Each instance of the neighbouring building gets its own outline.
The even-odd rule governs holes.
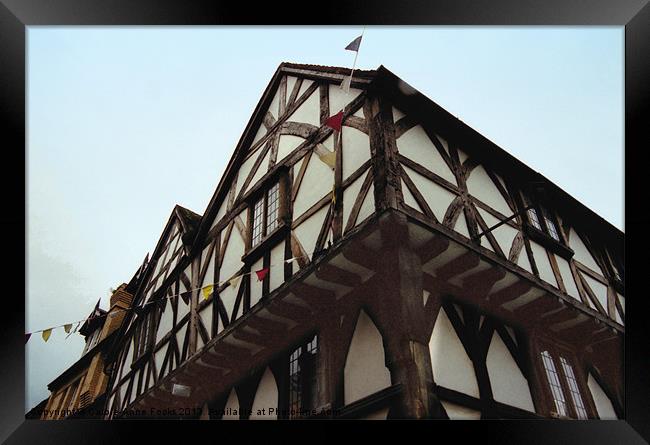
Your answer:
[[[136,278],[130,283],[121,285],[115,290],[110,298],[110,307],[108,311],[99,308],[99,301],[77,332],[85,337],[86,342],[81,357],[47,386],[51,394],[40,411],[40,418],[46,420],[53,420],[69,418],[103,418],[105,414],[105,397],[109,376],[106,371],[106,354],[111,344],[117,334],[117,330],[122,323],[131,306]]]
[[[539,174],[473,130],[385,68],[355,71],[349,94],[339,88],[350,69],[286,63],[280,64],[259,102],[202,217],[178,206],[174,209],[134,293],[134,311],[130,312],[107,356],[112,371],[106,394],[107,418],[146,417],[219,419],[332,418],[384,419],[389,418],[620,418],[624,417],[623,354],[625,308],[623,250],[624,234]],[[86,388],[87,363],[57,379],[50,404],[63,406],[76,401],[73,383]],[[327,119],[343,110],[342,130]]]

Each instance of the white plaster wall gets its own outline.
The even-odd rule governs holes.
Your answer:
[[[243,185],[250,173],[261,151],[258,149],[255,153],[243,162],[240,167],[238,172],[237,181],[235,185],[235,196],[238,195]],[[224,200],[224,207],[227,202],[228,196]],[[220,216],[216,219],[219,220]]]
[[[169,345],[168,341],[167,343],[162,346],[159,350],[155,352],[154,356],[156,372],[157,372],[159,377],[161,371],[165,355],[166,355]]]
[[[405,114],[401,111],[394,107],[392,107],[393,118],[394,122],[396,122],[400,120],[401,118],[405,116]]]
[[[255,172],[253,177],[246,190],[246,193],[253,188],[263,176],[267,173],[269,161],[271,150],[268,150],[262,161]]]
[[[325,206],[294,229],[294,233],[297,238],[311,259],[313,251],[314,250],[317,238],[323,223],[327,214],[328,206]]]
[[[353,206],[357,198],[364,180],[367,173],[363,173],[358,179],[353,182],[344,190],[343,195],[343,229],[348,223],[349,217]]]
[[[242,266],[241,260],[242,254],[243,256],[245,246],[240,234],[236,227],[233,228],[228,241],[220,271],[220,279],[225,280],[230,279]],[[225,230],[221,233],[225,235]]]
[[[557,261],[559,270],[568,295],[580,301],[581,301],[579,293],[568,262],[562,257],[556,256]]]
[[[587,383],[596,407],[599,418],[605,420],[614,420],[618,419],[617,417],[611,401],[598,383],[591,374],[589,374]]]
[[[170,331],[173,326],[173,313],[171,305],[168,298],[165,303],[164,311],[162,315],[159,323],[157,329],[156,344]]]
[[[254,272],[263,269],[263,258],[259,258],[256,262],[252,264],[251,268],[250,283],[251,287],[250,292],[250,302],[251,308],[261,300],[262,296],[263,282],[258,280],[257,274]]]
[[[480,410],[479,411],[459,405],[446,401],[441,401],[442,404],[450,420],[480,420],[481,416]]]
[[[269,289],[270,293],[284,283],[284,256],[285,245],[283,241],[271,249],[270,261],[271,263],[269,283],[270,285]]]
[[[409,130],[397,139],[397,146],[400,153],[430,170],[455,185],[456,180],[454,175],[438,152],[435,146],[421,126],[417,125]]]
[[[358,318],[347,356],[344,371],[344,403],[348,404],[379,391],[391,385],[390,371],[385,367],[385,352],[381,335],[372,321],[365,312],[361,311]]]
[[[415,198],[403,180],[400,180],[401,182],[402,193],[404,198],[404,203],[409,206],[423,214],[423,211],[415,199]]]
[[[265,126],[264,125],[260,125],[256,134],[251,145],[253,145],[256,143],[266,135],[267,131]]]
[[[331,193],[334,179],[334,173],[326,164],[321,161],[316,154],[313,154],[306,169],[302,182],[297,194],[293,209],[293,215],[295,220],[317,202],[325,196]]]
[[[317,88],[302,105],[295,111],[291,115],[288,120],[299,122],[313,124],[320,128],[320,95]],[[301,92],[305,87],[306,82],[303,82],[303,86],[301,88]]]
[[[233,388],[230,393],[224,408],[224,413],[222,417],[223,420],[239,420],[239,401],[236,393]]]
[[[210,253],[210,244],[202,251],[201,266],[201,270],[204,265],[206,260],[208,261],[208,265],[207,270],[201,285],[202,287],[207,285],[214,284],[215,260],[215,252],[214,248]],[[210,254],[210,259],[207,258],[209,252]]]
[[[518,266],[524,269],[532,274],[532,268],[529,260],[527,251],[525,246],[523,246],[521,251],[520,252],[517,263]]]
[[[473,169],[469,177],[466,181],[469,193],[502,214],[507,217],[513,213],[505,200],[498,190],[496,186],[492,181],[483,167],[480,165]]]
[[[361,90],[354,88],[350,88],[349,93],[347,93],[340,88],[340,84],[330,84],[329,87],[329,99],[330,113],[331,115],[335,114],[343,109],[347,105],[355,99],[361,92]]]
[[[280,96],[280,83],[278,83],[278,86],[275,92],[275,94],[268,109],[276,120],[279,118]]]
[[[300,98],[309,88],[313,83],[314,81],[306,79],[303,79],[301,87],[298,94],[297,98]],[[315,94],[319,94],[317,90]]]
[[[343,150],[342,169],[342,176],[344,180],[360,167],[363,163],[370,159],[371,155],[368,136],[355,128],[343,126],[342,129],[342,146]]]
[[[541,279],[548,283],[557,288],[559,287],[549,261],[546,249],[534,241],[530,241],[530,244]]]
[[[456,196],[454,193],[452,193],[411,169],[409,167],[403,166],[407,174],[424,198],[438,220],[442,222],[447,209]]]
[[[470,236],[464,212],[461,211],[461,213],[458,218],[454,227],[454,230],[464,236],[468,238],[470,238]]]
[[[212,331],[213,309],[214,300],[211,302],[203,309],[199,313],[202,322],[207,331],[209,337],[211,338]]]
[[[250,419],[261,420],[268,420],[277,419],[278,397],[278,391],[276,382],[271,370],[267,367],[265,372],[258,386],[252,407],[252,411]],[[276,413],[272,414],[269,414],[269,408],[274,409]],[[265,415],[258,411],[263,409],[265,410]]]
[[[573,228],[570,229],[569,242],[570,247],[575,251],[574,258],[583,264],[602,275],[604,275],[601,268],[598,265],[583,242]]]
[[[489,348],[486,362],[494,399],[500,402],[526,410],[533,412],[535,411],[527,380],[521,372],[507,348],[498,334],[494,333]]]
[[[514,240],[518,232],[518,230],[511,227],[505,224],[491,231],[505,255],[508,256]],[[496,218],[484,210],[477,207],[479,213],[489,228],[501,221]],[[481,243],[487,247],[488,243]]]
[[[374,189],[374,185],[371,185],[363,202],[358,215],[355,225],[358,225],[364,221],[364,220],[375,212]]]
[[[458,391],[478,398],[480,395],[473,365],[445,312],[442,308],[438,315],[429,343],[434,380],[437,385]]]
[[[287,80],[287,87],[286,94],[287,102],[291,94],[297,81],[297,77],[293,76],[286,76]]]
[[[298,136],[290,135],[281,135],[279,139],[278,146],[278,152],[276,160],[276,164],[278,164],[295,149],[303,143],[306,140]]]
[[[587,283],[594,293],[602,307],[607,311],[608,310],[607,297],[607,287],[603,284],[596,280],[595,280],[588,275],[583,273],[582,276],[586,279]]]
[[[223,290],[220,294],[220,297],[229,318],[232,322],[232,313],[238,291],[238,286],[241,286],[243,279],[239,282],[237,288],[230,285]],[[221,332],[224,328],[223,324],[219,320],[217,332]]]

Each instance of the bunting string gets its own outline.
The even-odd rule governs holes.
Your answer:
[[[204,299],[208,299],[213,292],[215,286],[219,287],[229,282],[231,286],[236,287],[244,276],[256,274],[258,281],[263,281],[269,273],[270,269],[279,266],[292,263],[302,258],[308,258],[315,254],[323,252],[328,249],[320,249],[312,252],[312,254],[299,255],[285,260],[280,264],[272,264],[265,268],[259,270],[241,273],[234,276],[226,280],[194,288],[172,295],[167,295],[163,298],[174,298],[198,290],[202,291]],[[106,317],[110,315],[112,317],[121,312],[133,311],[144,307],[150,304],[154,304],[160,302],[162,298],[159,299],[146,301],[139,305],[133,307],[121,309],[114,309],[106,314],[87,317],[83,319],[72,321],[44,329],[34,330],[25,334],[25,343],[27,343],[33,334],[40,333],[43,340],[47,343],[53,330],[63,328],[67,334],[66,339],[71,335],[77,332],[82,323],[87,321]],[[74,324],[74,329],[71,328]]]

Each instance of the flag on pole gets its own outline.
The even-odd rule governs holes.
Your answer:
[[[209,285],[207,286],[206,286],[202,289],[204,298],[205,299],[207,300],[212,293],[213,291],[213,285]]]
[[[341,131],[342,124],[343,118],[343,112],[341,109],[341,111],[334,115],[330,117],[325,121],[325,125],[335,130],[340,131]]]
[[[259,281],[263,281],[267,275],[269,271],[269,268],[263,268],[263,269],[256,271],[255,272]]]
[[[71,322],[70,324],[65,324],[64,327],[64,331],[67,333],[69,333],[72,327],[72,326]]]
[[[31,333],[26,333],[25,336],[25,344],[27,343],[31,336]]]
[[[345,50],[353,51],[358,52],[363,35],[360,35],[360,36],[356,38],[345,47]]]
[[[42,337],[45,342],[47,342],[50,337],[52,330],[52,328],[51,328],[44,330],[42,333]]]

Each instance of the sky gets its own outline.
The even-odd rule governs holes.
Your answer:
[[[27,228],[26,333],[86,318],[99,298],[106,310],[111,289],[131,278],[147,253],[153,250],[176,203],[202,214],[254,109],[278,65],[283,61],[351,67],[355,54],[343,48],[362,32],[362,27],[36,27],[27,27]],[[382,65],[530,167],[538,171],[615,226],[624,231],[623,209],[624,127],[624,27],[424,27],[366,27],[356,67],[370,70]],[[27,345],[26,366],[27,380],[26,411],[50,395],[46,385],[80,357],[84,339],[76,334],[67,338],[61,329],[55,330],[47,343],[35,334]]]

